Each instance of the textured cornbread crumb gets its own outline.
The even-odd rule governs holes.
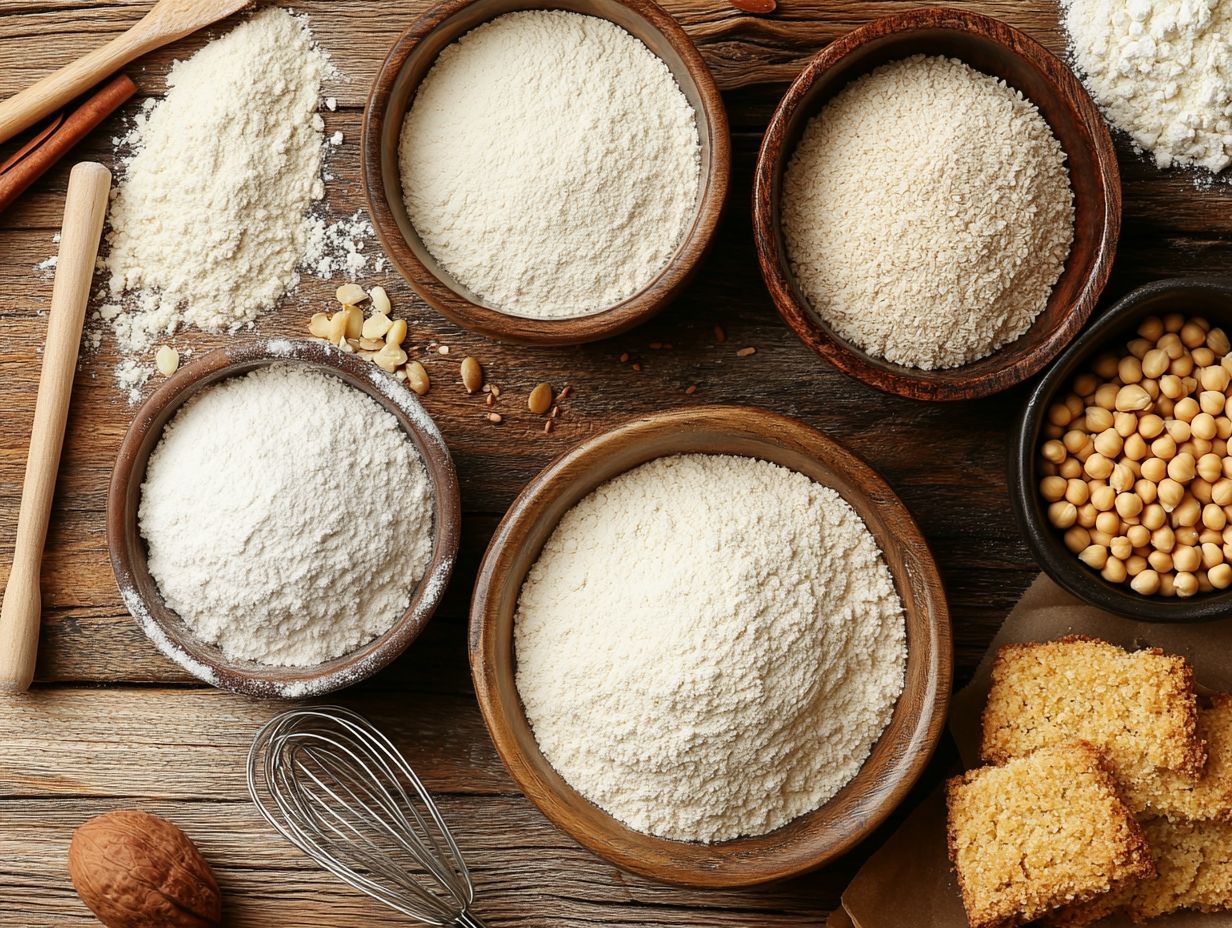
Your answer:
[[[1137,922],[1183,909],[1195,909],[1206,913],[1232,910],[1232,824],[1220,822],[1174,823],[1163,818],[1144,823],[1143,828],[1157,861],[1158,877],[1137,885],[1124,909]]]
[[[1029,922],[1064,905],[1084,902],[1154,874],[1154,866],[1140,827],[1121,798],[1116,783],[1098,750],[1083,741],[1042,749],[1001,766],[977,769],[947,781],[948,845],[971,928],[1009,928]]]
[[[1232,695],[1218,694],[1210,697],[1211,707],[1199,711],[1197,734],[1205,742],[1208,758],[1200,779],[1195,782],[1184,776],[1162,770],[1154,780],[1135,792],[1150,815],[1182,822],[1215,820],[1232,822]]]
[[[1198,708],[1192,669],[1185,659],[1154,649],[1130,652],[1098,639],[1072,636],[1050,642],[1007,645],[1000,649],[992,670],[992,686],[983,716],[982,758],[996,764],[1043,747],[1083,739],[1101,750],[1116,772],[1133,811],[1141,812],[1158,771],[1169,771],[1192,782],[1200,777],[1206,758],[1205,746],[1197,733]]]

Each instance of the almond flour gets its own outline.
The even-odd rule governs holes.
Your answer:
[[[863,351],[896,364],[928,370],[961,366],[986,356],[1022,335],[1042,312],[1064,268],[1074,233],[1073,199],[1063,150],[1038,109],[1006,84],[951,58],[917,56],[884,65],[848,85],[808,124],[784,174],[783,229],[792,273],[814,311],[841,336]]]
[[[771,831],[826,802],[857,773],[887,724],[903,686],[906,651],[902,607],[878,545],[858,515],[835,491],[773,463],[743,457],[695,454],[656,459],[602,485],[564,514],[523,584],[515,616],[516,683],[535,736],[547,760],[581,794],[633,829],[676,840],[711,842]]]

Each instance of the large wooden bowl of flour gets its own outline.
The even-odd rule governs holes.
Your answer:
[[[539,345],[579,344],[615,335],[646,321],[677,297],[694,274],[715,233],[727,193],[731,168],[730,138],[725,108],[714,79],[695,46],[676,21],[652,0],[447,0],[428,9],[398,38],[379,71],[366,106],[362,135],[362,168],[369,209],[378,238],[397,269],[421,298],[456,324],[501,341]],[[700,148],[700,170],[695,207],[669,260],[653,277],[628,297],[590,314],[561,318],[533,318],[501,312],[454,278],[431,253],[412,222],[404,198],[399,162],[400,133],[418,88],[444,49],[473,29],[506,14],[541,10],[565,11],[595,17],[615,24],[640,42],[667,67],[695,116]],[[493,139],[482,154],[494,165],[519,140]],[[564,253],[565,262],[577,260],[576,254]],[[458,209],[476,208],[471,203],[459,204]]]
[[[237,343],[192,361],[166,380],[138,410],[120,448],[109,489],[107,513],[107,542],[118,587],[130,613],[159,650],[202,681],[249,696],[295,698],[327,693],[363,680],[385,667],[411,644],[429,620],[444,593],[456,557],[460,527],[460,503],[457,479],[448,449],[438,429],[409,390],[368,362],[321,342],[278,338]],[[164,428],[188,401],[216,383],[275,364],[291,364],[328,374],[366,395],[395,418],[422,460],[431,494],[432,533],[431,550],[426,570],[412,590],[408,606],[386,631],[349,652],[314,666],[279,666],[227,657],[217,645],[201,640],[167,604],[147,563],[147,545],[137,522],[148,461],[162,439]],[[391,502],[397,500],[398,474],[382,474],[375,485],[373,475],[357,475],[357,492],[387,493]],[[340,612],[354,605],[341,600],[335,604]],[[356,533],[372,532],[371,526],[355,525]],[[226,584],[230,579],[222,575],[212,582]]]
[[[764,136],[754,176],[753,223],[760,266],[774,303],[789,326],[812,350],[850,376],[886,392],[921,400],[960,400],[989,395],[1023,381],[1045,367],[1083,327],[1107,282],[1120,230],[1121,200],[1119,171],[1110,134],[1100,112],[1076,76],[1060,60],[1029,36],[995,19],[958,9],[926,8],[881,18],[842,36],[817,54],[791,85],[776,110]],[[1043,308],[1023,334],[987,355],[956,367],[928,370],[896,364],[869,353],[843,337],[813,309],[791,267],[783,224],[784,176],[808,124],[843,89],[880,66],[916,55],[945,56],[1002,81],[1036,106],[1063,150],[1073,196],[1074,233],[1068,259]],[[919,254],[921,268],[936,256]],[[938,289],[945,271],[935,272]],[[878,312],[868,305],[865,314]]]
[[[669,883],[701,887],[739,887],[782,879],[820,867],[846,852],[883,822],[922,772],[942,732],[950,691],[952,659],[948,610],[935,564],[916,523],[885,481],[843,446],[798,421],[761,410],[741,407],[705,407],[640,417],[585,442],[552,463],[522,491],[499,526],[482,562],[471,607],[469,651],[477,698],[497,750],[518,785],[555,825],[602,857],[627,870]],[[525,578],[563,515],[602,483],[659,457],[691,453],[730,454],[772,461],[834,490],[858,513],[879,546],[904,609],[907,653],[904,687],[888,724],[857,774],[831,800],[770,833],[709,844],[663,839],[632,830],[582,796],[552,767],[538,746],[517,689],[514,643],[514,615]]]

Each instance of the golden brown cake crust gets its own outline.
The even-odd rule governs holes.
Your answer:
[[[1064,906],[1079,904],[1155,874],[1154,863],[1140,827],[1121,797],[1117,782],[1098,749],[1087,743],[1078,742],[1042,749],[998,767],[978,768],[948,781],[946,791],[948,814],[947,845],[971,928],[1014,928]],[[990,823],[996,823],[996,840],[990,841]]]
[[[1074,634],[1054,641],[1003,645],[992,666],[992,687],[983,713],[981,755],[986,762],[1000,763],[1042,747],[1077,739],[1091,742],[1106,754],[1126,789],[1133,810],[1142,811],[1141,792],[1161,769],[1193,782],[1200,778],[1206,759],[1206,748],[1198,733],[1198,704],[1192,667],[1183,659],[1154,648],[1130,652],[1098,639]]]

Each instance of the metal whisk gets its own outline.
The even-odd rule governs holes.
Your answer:
[[[363,717],[339,706],[297,708],[276,716],[257,733],[249,753],[247,771],[248,790],[262,815],[287,839],[343,881],[408,916],[440,928],[483,928],[483,923],[468,912],[474,900],[474,887],[458,846],[425,787],[392,742]]]

